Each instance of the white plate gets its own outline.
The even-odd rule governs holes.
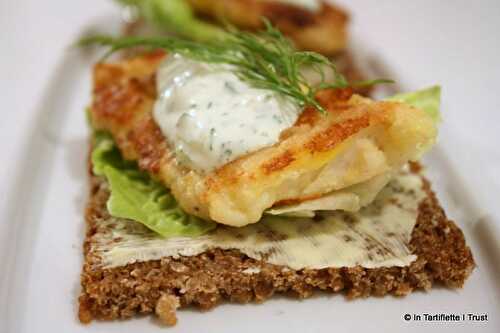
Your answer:
[[[86,168],[88,132],[83,111],[90,98],[90,69],[95,58],[76,50],[69,50],[59,65],[33,124],[31,141],[19,166],[17,179],[10,195],[9,210],[3,219],[7,224],[0,243],[1,262],[0,299],[0,332],[151,332],[160,330],[156,321],[149,317],[113,322],[94,322],[86,327],[77,321],[77,298],[79,294],[83,236],[85,231],[83,213],[88,192]],[[478,265],[462,290],[434,289],[429,293],[417,292],[405,298],[386,297],[347,301],[343,296],[322,294],[302,302],[279,296],[260,305],[252,304],[246,305],[224,304],[204,313],[191,309],[178,311],[179,323],[169,332],[321,332],[337,330],[344,332],[366,330],[389,332],[428,330],[435,331],[469,332],[474,331],[499,332],[500,256],[498,234],[490,218],[479,215],[481,211],[457,175],[455,167],[449,163],[445,150],[439,145],[425,158],[429,176],[446,211],[463,230]],[[402,318],[406,313],[413,314],[488,314],[488,322],[407,322]]]

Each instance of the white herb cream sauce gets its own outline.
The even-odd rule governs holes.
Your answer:
[[[318,11],[320,9],[321,5],[320,1],[318,0],[276,0],[279,2],[286,3],[298,6],[308,10],[314,11]]]
[[[157,73],[157,85],[158,97],[154,106],[153,117],[171,146],[175,148],[177,159],[195,169],[203,171],[209,171],[241,156],[277,142],[282,131],[294,124],[300,112],[299,108],[290,100],[271,91],[254,88],[238,78],[227,66],[209,64],[187,59],[177,54],[168,57],[160,67]]]

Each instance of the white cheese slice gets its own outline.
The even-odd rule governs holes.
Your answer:
[[[273,264],[287,266],[292,269],[362,266],[368,268],[396,266],[406,266],[416,259],[408,247],[412,231],[417,219],[419,202],[425,197],[420,176],[403,171],[396,175],[371,204],[354,213],[338,211],[317,213],[314,218],[295,218],[276,216],[266,216],[258,223],[239,228],[223,226],[206,235],[194,238],[175,238],[163,239],[135,222],[114,218],[98,222],[98,232],[93,236],[91,252],[100,258],[101,265],[107,268],[120,266],[139,261],[155,260],[164,257],[195,256],[211,248],[236,249],[252,258]]]

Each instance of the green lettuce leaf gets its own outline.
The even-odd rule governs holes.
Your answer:
[[[441,119],[440,112],[440,108],[441,90],[440,86],[434,86],[413,92],[405,93],[398,94],[386,99],[389,100],[396,101],[404,103],[420,109],[426,112],[435,122],[439,122]]]
[[[115,217],[130,219],[141,223],[148,228],[164,237],[183,236],[196,236],[201,235],[215,228],[216,224],[185,213],[180,207],[173,196],[167,188],[150,177],[147,173],[140,171],[134,162],[124,160],[109,134],[97,131],[94,135],[94,148],[91,155],[94,174],[106,177],[109,185],[110,195],[107,204],[107,208],[110,214]]]

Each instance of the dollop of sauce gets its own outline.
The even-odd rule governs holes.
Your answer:
[[[175,148],[177,160],[197,170],[208,171],[227,163],[243,155],[276,143],[281,132],[295,123],[301,109],[289,99],[271,91],[254,88],[237,77],[230,66],[202,63],[174,54],[166,59],[157,72],[157,83],[158,97],[153,108],[153,117],[171,146]]]
[[[419,204],[426,194],[422,188],[421,177],[406,170],[395,175],[394,179],[380,192],[374,202],[357,212],[351,213],[336,211],[317,212],[320,218],[295,218],[275,217],[267,215],[258,223],[239,228],[220,226],[211,233],[193,238],[177,237],[167,239],[160,237],[139,223],[132,223],[128,220],[114,218],[97,220],[98,231],[92,238],[92,253],[101,259],[101,265],[106,268],[117,267],[140,261],[157,260],[164,257],[193,256],[214,248],[239,250],[250,258],[295,269],[318,269],[361,266],[367,268],[373,268],[410,265],[416,258],[409,245],[412,233],[417,221]]]
[[[315,12],[319,11],[321,7],[321,4],[319,0],[276,0],[276,1],[293,5],[309,10]]]

